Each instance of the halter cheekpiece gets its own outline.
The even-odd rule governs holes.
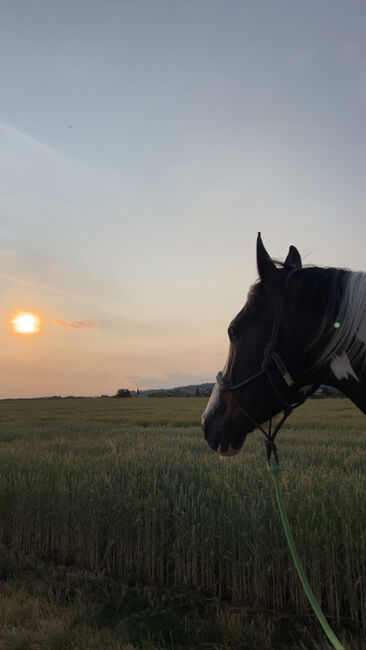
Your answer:
[[[272,452],[278,464],[278,457],[275,439],[280,429],[293,410],[305,402],[305,397],[292,405],[284,399],[275,383],[271,373],[271,366],[275,365],[287,386],[290,387],[295,383],[279,353],[275,350],[281,322],[281,314],[279,309],[277,309],[272,330],[271,338],[264,349],[261,370],[250,377],[236,384],[231,385],[224,380],[222,370],[218,373],[216,379],[220,389],[226,391],[233,392],[249,384],[262,375],[266,376],[272,388],[283,407],[283,416],[272,433],[272,418],[269,419],[268,432],[253,418],[247,412],[233,394],[232,395],[235,402],[251,423],[263,433],[266,438],[267,459],[269,464]]]

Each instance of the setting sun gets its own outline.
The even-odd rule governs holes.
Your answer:
[[[40,318],[36,314],[30,313],[18,313],[11,321],[12,326],[15,333],[23,334],[27,334],[38,333],[40,330]]]

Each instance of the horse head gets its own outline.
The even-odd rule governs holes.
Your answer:
[[[219,374],[202,419],[204,434],[210,446],[222,455],[233,455],[239,452],[248,433],[282,411],[305,401],[322,383],[338,388],[347,395],[366,413],[366,380],[364,371],[366,334],[366,274],[353,272],[342,269],[315,267],[302,267],[301,256],[293,245],[283,263],[272,260],[265,248],[259,232],[257,240],[257,265],[259,277],[256,283],[251,287],[244,307],[231,322],[228,329],[229,351],[224,369]]]

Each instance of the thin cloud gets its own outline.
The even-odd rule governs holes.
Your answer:
[[[2,229],[0,229],[0,238],[3,239],[12,239],[14,238],[14,234],[9,232]]]
[[[16,251],[12,250],[2,249],[0,249],[0,256],[3,257],[7,257],[16,255]]]
[[[196,356],[200,355],[202,351],[198,348],[191,348],[187,350],[187,353],[191,355]]]
[[[203,375],[175,372],[168,372],[162,375],[158,376],[128,375],[126,379],[138,385],[147,389],[152,388],[171,388],[188,385],[195,385],[203,383],[211,382],[213,381],[212,377],[210,378],[205,375]]]
[[[97,327],[97,325],[94,321],[90,320],[83,320],[61,319],[53,319],[52,323],[61,327],[65,329],[75,331],[86,330],[93,329]]]
[[[0,123],[0,130],[10,135],[18,140],[26,143],[42,151],[47,154],[69,163],[71,162],[67,157],[60,153],[56,150],[24,132],[6,122],[1,120]]]
[[[17,142],[22,144],[35,151],[43,153],[48,159],[61,164],[72,170],[84,173],[86,179],[93,182],[96,187],[104,189],[99,180],[90,170],[85,164],[80,163],[60,152],[56,149],[43,142],[23,131],[0,119],[0,134],[10,137]],[[2,235],[8,237],[13,237],[13,235],[8,235]],[[110,190],[109,186],[105,188],[109,192]]]

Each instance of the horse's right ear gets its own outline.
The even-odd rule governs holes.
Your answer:
[[[259,275],[262,281],[265,282],[270,283],[274,281],[277,269],[275,265],[271,259],[264,246],[261,238],[261,234],[259,231],[257,239],[257,266]]]
[[[289,249],[289,252],[285,261],[284,264],[285,267],[291,269],[302,268],[302,262],[300,254],[297,249],[297,248],[291,245]]]

